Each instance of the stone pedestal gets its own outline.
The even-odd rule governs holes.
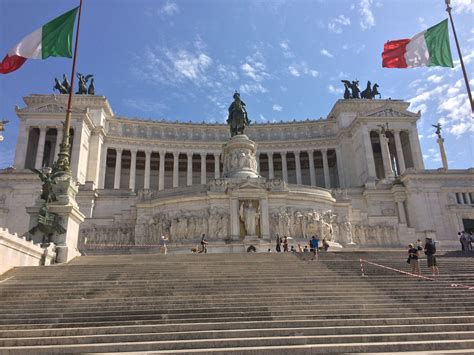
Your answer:
[[[68,175],[64,175],[63,177],[59,178],[53,188],[57,201],[48,204],[48,209],[49,213],[59,216],[59,224],[67,231],[62,234],[54,234],[49,242],[56,244],[57,262],[60,263],[66,262],[80,255],[77,247],[78,245],[79,229],[80,225],[85,219],[85,215],[80,211],[75,198],[78,191],[76,181]],[[30,207],[26,207],[27,212],[30,216],[29,230],[38,225],[38,216],[43,205],[44,201],[40,199],[36,201],[35,206]],[[35,243],[44,243],[44,234],[38,231],[31,237]]]
[[[236,135],[229,140],[223,147],[223,177],[230,179],[237,179],[260,178],[257,167],[256,154],[257,145],[245,135]]]

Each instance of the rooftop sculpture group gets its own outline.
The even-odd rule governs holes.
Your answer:
[[[94,74],[84,75],[80,73],[77,73],[78,83],[78,90],[75,94],[84,95],[86,94],[91,95],[95,95],[95,89],[93,75]],[[58,90],[60,94],[68,94],[71,87],[66,74],[63,74],[63,79],[62,83],[55,77],[55,85],[52,90]],[[90,78],[91,80],[88,88],[87,84]]]
[[[381,99],[381,95],[378,91],[379,84],[375,83],[372,88],[370,80],[369,82],[368,80],[366,89],[361,92],[359,88],[359,81],[357,80],[351,82],[347,80],[340,80],[344,85],[345,89],[344,94],[344,99],[374,99],[378,95]]]

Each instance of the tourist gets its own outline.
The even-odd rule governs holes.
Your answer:
[[[311,240],[310,241],[310,249],[313,253],[312,260],[313,260],[318,257],[319,247],[319,240],[316,236],[312,236]]]
[[[458,232],[458,237],[461,245],[462,251],[465,251],[465,237],[463,232]]]
[[[276,234],[276,252],[279,252],[277,253],[281,252],[281,239],[279,235],[280,234]]]
[[[160,243],[161,247],[160,248],[162,253],[166,255],[167,253],[167,244],[169,240],[169,238],[168,238],[163,235],[162,237],[161,235]]]
[[[439,275],[439,270],[437,265],[437,261],[435,255],[436,251],[435,242],[431,239],[433,238],[426,238],[426,244],[425,242],[424,252],[427,257],[427,264],[430,269],[431,267],[432,275],[434,276]]]
[[[207,250],[208,242],[207,242],[205,234],[202,234],[201,240],[200,245],[201,243],[201,249],[200,253],[207,253]]]
[[[305,253],[309,252],[308,246],[306,245],[305,244],[303,252]]]
[[[273,252],[271,250],[271,248],[268,248],[267,252],[269,253]]]
[[[287,236],[284,236],[283,241],[283,250],[284,252],[288,252],[289,251],[288,248],[289,244]]]
[[[474,237],[472,233],[473,233],[471,230],[471,233],[466,232],[466,244],[468,248],[469,251],[472,251],[472,244],[474,241]]]
[[[292,245],[290,249],[290,250],[292,253],[296,253],[296,250],[294,246]]]
[[[420,267],[419,262],[419,248],[414,246],[413,244],[409,244],[408,248],[408,257],[407,261],[410,265],[412,274],[421,275]]]
[[[415,248],[416,247],[419,251],[423,250],[423,244],[421,240],[419,238],[416,242]]]

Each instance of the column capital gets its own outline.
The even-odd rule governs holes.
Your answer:
[[[136,148],[130,148],[129,150],[132,154],[136,154],[138,151],[138,149]]]
[[[280,155],[283,157],[284,155],[286,158],[287,152],[286,151],[282,151],[281,153],[280,151]]]
[[[220,153],[215,153],[213,154],[215,158],[220,158],[221,153],[220,155]]]
[[[151,156],[152,151],[150,149],[146,149],[145,151],[144,149],[144,152],[147,157],[150,156]]]
[[[307,154],[310,156],[314,156],[314,150],[310,149],[311,150],[307,150]]]
[[[186,155],[188,159],[191,158],[192,158],[193,154],[193,152],[187,152]]]
[[[294,150],[293,153],[295,156],[298,155],[300,155],[300,152],[302,151],[298,150]]]
[[[202,158],[207,156],[207,153],[205,152],[201,152],[199,153],[201,157]]]
[[[328,148],[321,148],[320,150],[322,153],[323,154],[327,154]]]
[[[121,154],[123,152],[123,148],[113,148],[117,151],[116,152]]]
[[[174,158],[178,158],[180,153],[178,152],[173,152],[173,154]]]

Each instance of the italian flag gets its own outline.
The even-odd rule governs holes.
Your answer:
[[[451,55],[448,31],[448,20],[446,19],[438,24],[416,35],[410,39],[404,39],[389,41],[384,45],[384,50],[382,54],[382,66],[386,68],[408,68],[426,66],[432,66],[453,67],[452,55]]]
[[[18,44],[11,49],[0,64],[0,74],[6,74],[16,70],[22,66],[27,59],[45,59],[51,56],[72,58],[72,37],[74,24],[78,7],[77,7],[52,20],[37,30],[23,38]]]

